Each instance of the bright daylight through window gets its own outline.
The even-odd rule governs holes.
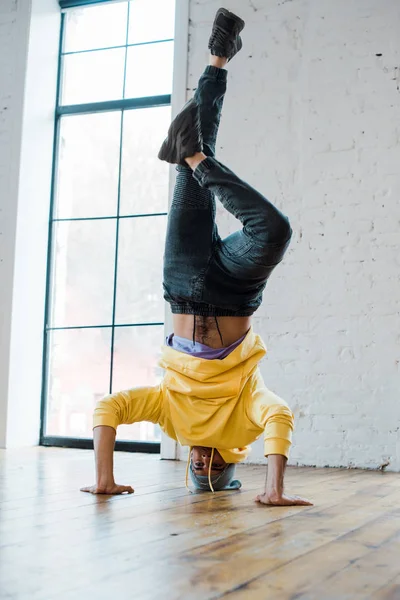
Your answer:
[[[157,152],[170,122],[175,4],[174,0],[132,0],[72,9],[63,14],[51,224],[50,270],[47,307],[43,438],[90,438],[92,434],[92,413],[96,401],[110,392],[143,385],[156,385],[161,379],[162,372],[156,365],[163,334],[164,304],[162,293],[162,263],[168,196],[168,166],[157,159]],[[119,428],[118,439],[151,442],[160,441],[159,427],[146,422]]]

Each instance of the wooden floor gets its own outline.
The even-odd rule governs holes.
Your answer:
[[[39,448],[25,451],[0,451],[0,599],[54,600],[107,599],[195,599],[228,598],[232,600],[348,600],[359,599],[400,600],[400,478],[398,474],[334,469],[288,469],[287,490],[309,497],[315,502],[315,507],[271,508],[255,504],[252,499],[263,487],[265,467],[238,467],[243,486],[242,491],[211,494],[188,494],[184,486],[184,464],[160,460],[153,456],[118,453],[115,459],[118,483],[132,484],[136,491],[133,496],[96,497],[78,492],[78,487],[93,483],[93,455],[89,451]]]

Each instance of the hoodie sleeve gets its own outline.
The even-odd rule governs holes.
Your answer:
[[[294,416],[285,401],[264,386],[258,387],[253,391],[251,406],[252,420],[255,424],[264,429],[264,455],[277,454],[282,455],[288,458],[290,449],[294,424]],[[262,379],[260,378],[262,385],[263,385]]]
[[[122,424],[130,424],[142,421],[148,421],[154,423],[159,423],[161,417],[162,407],[162,391],[161,386],[154,386],[152,387],[139,387],[113,394],[107,396],[98,402],[95,409],[93,417],[93,427],[104,425],[109,426],[115,429]]]

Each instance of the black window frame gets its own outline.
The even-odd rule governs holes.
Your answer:
[[[129,323],[119,324],[115,323],[115,310],[116,298],[119,225],[121,219],[168,216],[166,212],[124,215],[120,215],[120,194],[118,193],[117,215],[108,217],[57,218],[55,214],[56,202],[56,181],[58,169],[58,157],[61,120],[63,116],[72,115],[94,114],[102,112],[121,111],[120,151],[119,164],[119,182],[121,177],[122,149],[122,134],[125,111],[146,108],[171,106],[171,94],[97,102],[69,105],[60,104],[63,71],[62,66],[63,56],[74,52],[63,53],[65,30],[65,9],[83,7],[91,5],[110,3],[109,0],[60,0],[61,14],[60,40],[59,45],[55,115],[49,223],[45,315],[43,345],[42,389],[39,445],[89,449],[93,448],[93,440],[89,438],[79,438],[50,435],[46,434],[46,421],[48,402],[49,362],[49,339],[52,331],[74,329],[111,328],[110,393],[112,385],[115,330],[122,327],[164,326],[164,322]],[[114,265],[113,315],[111,324],[53,327],[49,325],[52,305],[51,300],[52,272],[54,243],[54,223],[62,221],[89,221],[112,218],[116,220],[116,245]],[[115,450],[159,454],[161,450],[161,442],[116,440]],[[157,40],[138,44],[128,44],[128,35],[127,33],[125,49],[124,85],[125,84],[127,53],[129,47],[139,45],[160,43],[174,41],[174,39]],[[129,0],[126,0],[128,5],[127,32],[129,28]],[[93,50],[111,49],[107,47]]]

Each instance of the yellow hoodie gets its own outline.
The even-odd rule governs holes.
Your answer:
[[[184,446],[200,446],[216,448],[227,463],[236,463],[245,459],[251,450],[247,447],[264,433],[264,455],[279,454],[288,457],[293,427],[293,415],[285,402],[266,388],[257,364],[267,352],[261,339],[251,328],[242,343],[224,359],[209,360],[195,357],[178,351],[166,345],[162,347],[162,356],[159,363],[166,371],[163,381],[157,386],[135,388],[107,396],[98,402],[94,414],[94,426],[106,425],[117,429],[118,425],[144,421],[157,422],[166,434]]]

